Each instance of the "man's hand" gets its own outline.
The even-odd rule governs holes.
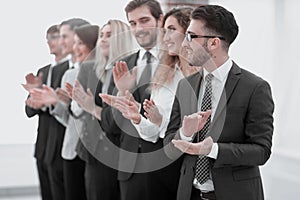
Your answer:
[[[45,105],[35,100],[31,97],[29,97],[25,102],[26,105],[32,108],[37,110],[40,109]]]
[[[205,112],[199,112],[191,114],[192,115],[184,116],[184,118],[182,124],[183,124],[182,127],[183,134],[188,137],[190,137],[195,133],[201,130],[202,129],[211,113],[211,110],[209,110]]]
[[[126,118],[133,121],[134,123],[139,124],[141,119],[139,112],[139,107],[140,107],[139,103],[135,101],[131,93],[127,90],[125,93],[125,96],[114,96],[106,94],[99,94],[103,101],[109,105],[119,110],[125,118]]]
[[[172,142],[176,148],[177,148],[184,153],[186,153],[192,155],[208,155],[211,151],[213,143],[213,139],[211,137],[207,137],[202,141],[198,143],[194,143],[183,140],[177,140],[173,139]]]
[[[30,73],[25,76],[26,82],[27,83],[23,84],[22,85],[26,91],[27,90],[29,93],[32,89],[37,88],[41,88],[42,86],[42,79],[43,73],[39,73],[38,76],[33,75],[33,73]]]
[[[131,90],[134,86],[136,81],[136,77],[137,69],[135,66],[132,70],[132,73],[130,73],[130,72],[126,63],[127,62],[122,61],[120,62],[116,62],[116,65],[114,66],[112,71],[113,71],[114,82],[119,92],[120,97],[121,96],[125,95],[125,91],[127,90]]]
[[[148,121],[150,121],[158,126],[161,126],[162,120],[162,116],[159,111],[152,98],[151,100],[145,99],[144,104],[143,102],[143,107],[145,111],[144,115],[150,120]]]
[[[57,101],[57,97],[54,90],[51,87],[44,85],[43,84],[42,89],[38,88],[31,89],[30,96],[34,101],[40,103],[38,104],[49,105],[55,105]]]

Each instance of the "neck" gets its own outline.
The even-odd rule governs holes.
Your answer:
[[[202,66],[209,72],[211,72],[218,68],[222,65],[227,61],[229,57],[227,53],[223,53],[225,54],[212,55],[212,57]]]
[[[66,54],[55,54],[55,61],[58,62],[67,56]]]

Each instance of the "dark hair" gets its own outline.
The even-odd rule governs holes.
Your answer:
[[[191,17],[192,19],[204,21],[206,30],[212,34],[216,34],[221,37],[225,38],[225,48],[229,49],[228,48],[233,41],[234,41],[238,34],[238,26],[232,13],[220,6],[216,5],[204,5],[197,8],[192,12]]]
[[[87,24],[88,25],[79,26],[81,27],[76,27],[74,30],[75,33],[83,42],[90,50],[93,50],[95,47],[97,42],[99,30],[99,26],[95,25],[91,25]]]
[[[59,26],[57,25],[53,25],[51,26],[47,29],[46,34],[49,35],[47,34],[59,33]]]
[[[155,0],[133,0],[129,2],[125,8],[125,10],[127,18],[128,18],[128,13],[140,7],[145,5],[146,6],[149,8],[151,14],[154,18],[158,20],[159,19],[161,14],[163,14],[161,7],[159,2]]]
[[[89,22],[83,19],[79,18],[73,18],[62,22],[60,25],[60,27],[64,25],[69,25],[71,30],[73,31],[76,27],[79,27],[83,25],[90,24]]]
[[[162,24],[163,22],[163,28],[168,17],[173,16],[176,18],[180,26],[186,31],[190,23],[190,17],[191,13],[193,10],[193,8],[189,7],[181,7],[177,8],[174,8],[167,12],[165,15]]]

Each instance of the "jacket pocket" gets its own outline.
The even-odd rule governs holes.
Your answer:
[[[252,167],[242,167],[241,169],[241,167],[237,169],[234,169],[232,173],[233,173],[233,176],[234,180],[238,181],[251,179],[260,177],[260,172],[258,167],[254,166]]]

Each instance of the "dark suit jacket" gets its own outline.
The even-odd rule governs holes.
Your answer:
[[[157,155],[144,157],[142,154],[136,154],[139,153],[143,153],[152,152],[156,150],[162,149],[163,143],[162,139],[156,143],[148,142],[140,138],[140,137],[137,131],[130,121],[124,118],[120,112],[115,109],[108,106],[109,105],[104,104],[101,116],[103,121],[100,121],[101,126],[107,134],[116,134],[120,135],[120,145],[121,149],[126,151],[120,151],[119,160],[119,168],[118,179],[124,181],[129,179],[134,172],[145,172],[145,166],[151,167],[151,166],[156,164],[154,160]],[[129,69],[132,69],[137,63],[139,53],[137,52],[123,59],[127,64]],[[138,102],[143,102],[145,98],[149,97],[149,93],[140,94],[144,91],[132,90],[133,95]],[[109,94],[116,94],[117,90],[114,87],[113,77],[108,91]],[[96,99],[98,94],[99,88],[96,93]],[[166,160],[170,158],[165,157]]]
[[[219,147],[217,159],[210,159],[211,170],[216,196],[218,200],[259,200],[263,199],[263,190],[259,168],[258,166],[264,164],[269,159],[271,152],[273,129],[273,113],[274,107],[269,84],[262,79],[247,71],[240,68],[234,63],[229,73],[224,89],[208,134],[217,143]],[[172,138],[179,139],[179,131],[184,115],[188,115],[197,112],[197,106],[199,90],[202,78],[202,73],[198,73],[180,81],[174,102],[170,121],[164,142],[167,155],[174,159],[182,154],[174,146],[171,142]],[[184,154],[184,160],[181,169],[181,174],[177,196],[177,200],[186,200],[190,199],[195,171],[196,156]]]
[[[25,107],[26,114],[29,118],[39,114],[38,128],[37,133],[38,131],[37,137],[34,156],[38,159],[48,161],[50,163],[54,156],[56,152],[58,147],[59,139],[62,140],[61,137],[63,138],[65,129],[65,127],[60,124],[53,116],[49,114],[49,110],[43,111],[40,109],[36,110],[28,106]],[[52,72],[51,83],[51,87],[55,88],[60,87],[61,81],[62,76],[69,66],[68,61],[61,63],[54,67]],[[46,85],[50,65],[48,65],[38,70],[38,74],[43,72],[42,82]]]

